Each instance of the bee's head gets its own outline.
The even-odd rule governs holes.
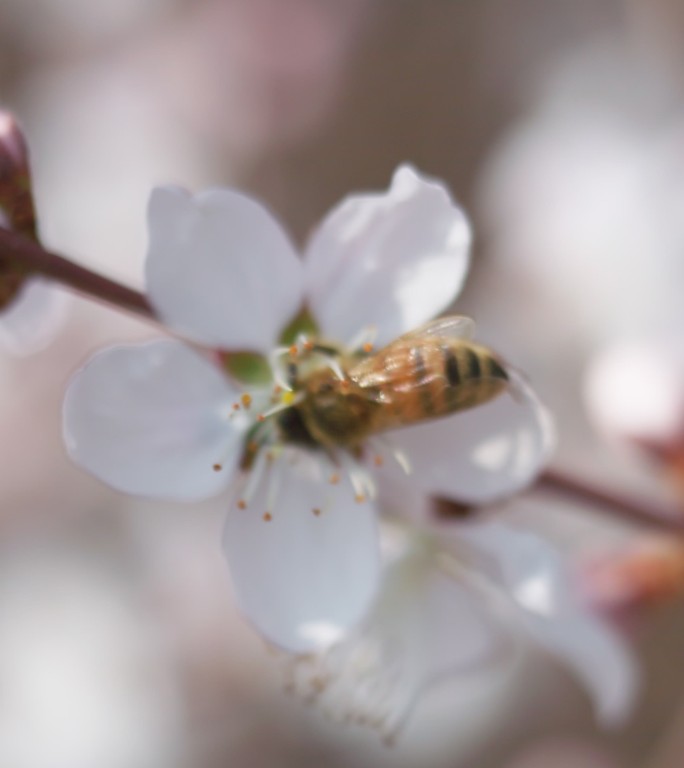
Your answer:
[[[359,434],[370,414],[372,404],[351,380],[338,378],[332,371],[326,369],[311,375],[305,384],[305,396],[298,408],[305,424],[315,441],[325,445],[335,444],[342,445],[355,442],[354,437]]]

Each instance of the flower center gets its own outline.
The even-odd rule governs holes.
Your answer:
[[[272,376],[271,389],[263,387],[242,395],[228,418],[249,414],[252,424],[246,434],[240,467],[244,476],[236,504],[240,510],[250,506],[258,488],[266,487],[266,509],[262,511],[263,520],[271,522],[279,498],[285,464],[294,464],[292,449],[303,449],[299,454],[303,461],[315,464],[315,474],[323,486],[340,486],[343,479],[349,480],[357,504],[376,497],[375,483],[364,461],[369,448],[373,451],[373,463],[376,468],[383,467],[386,452],[408,473],[406,458],[380,437],[355,439],[364,420],[357,411],[361,405],[349,394],[353,384],[345,371],[344,362],[360,360],[372,352],[367,330],[352,347],[345,349],[300,335],[292,346],[275,348],[269,359]],[[322,502],[310,510],[317,517],[325,513],[330,493],[325,491]],[[216,472],[223,469],[222,461],[213,465]]]

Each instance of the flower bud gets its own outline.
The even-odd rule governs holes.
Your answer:
[[[36,223],[31,184],[27,146],[23,135],[11,113],[0,111],[0,226],[34,239],[36,238]],[[28,273],[15,263],[11,263],[0,254],[0,309],[8,308],[20,294]]]
[[[4,224],[15,231],[32,238],[36,238],[36,223],[31,184],[27,146],[24,137],[13,116],[9,113],[0,111],[0,208],[3,214]]]

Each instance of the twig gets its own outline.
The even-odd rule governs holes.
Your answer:
[[[15,232],[0,227],[0,264],[4,264],[28,274],[38,274],[54,280],[92,298],[96,298],[151,319],[155,317],[154,312],[144,294],[91,271],[85,267],[76,264],[64,257],[46,250],[37,243]]]
[[[684,509],[680,511],[680,517],[677,517],[677,510],[626,494],[622,494],[590,484],[578,478],[570,476],[556,469],[551,469],[543,473],[538,481],[537,488],[544,489],[588,503],[607,514],[640,524],[684,535]]]

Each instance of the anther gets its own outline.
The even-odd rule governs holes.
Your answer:
[[[289,353],[291,357],[297,357],[299,351],[297,345],[294,344],[289,347]]]
[[[313,508],[312,511],[313,515],[318,517],[319,516],[321,515],[321,509],[319,508]]]
[[[243,499],[239,499],[237,503],[237,507],[241,510],[247,509],[246,508],[247,504],[246,503]]]
[[[340,478],[339,474],[335,473],[330,476],[329,480],[330,484],[335,485],[339,483],[340,479]]]
[[[362,348],[364,352],[368,354],[372,352],[373,348],[373,344],[371,342],[367,342],[363,344]]]
[[[257,421],[260,422],[264,422],[266,417],[265,418],[264,414],[259,414],[257,417]]]
[[[265,512],[262,517],[262,518],[264,521],[265,522],[270,522],[273,518],[272,519],[272,514],[269,512]]]
[[[236,411],[240,410],[240,404],[236,402],[237,403],[233,403],[232,407],[234,411]]]
[[[244,392],[241,396],[241,402],[244,408],[247,409],[249,408],[252,402],[252,398],[250,394]]]
[[[374,463],[376,467],[382,467],[384,463],[384,460],[382,456],[378,454],[374,458]]]
[[[215,463],[213,466],[213,470],[216,472],[218,472],[222,470],[223,468],[222,464],[218,463]]]
[[[365,496],[362,494],[357,494],[355,497],[355,502],[359,504],[363,503],[365,500]]]
[[[309,352],[313,350],[314,348],[314,343],[309,340],[305,340],[303,344],[304,349]]]
[[[345,379],[341,381],[340,385],[340,389],[345,392],[349,392],[351,385],[349,379]]]

